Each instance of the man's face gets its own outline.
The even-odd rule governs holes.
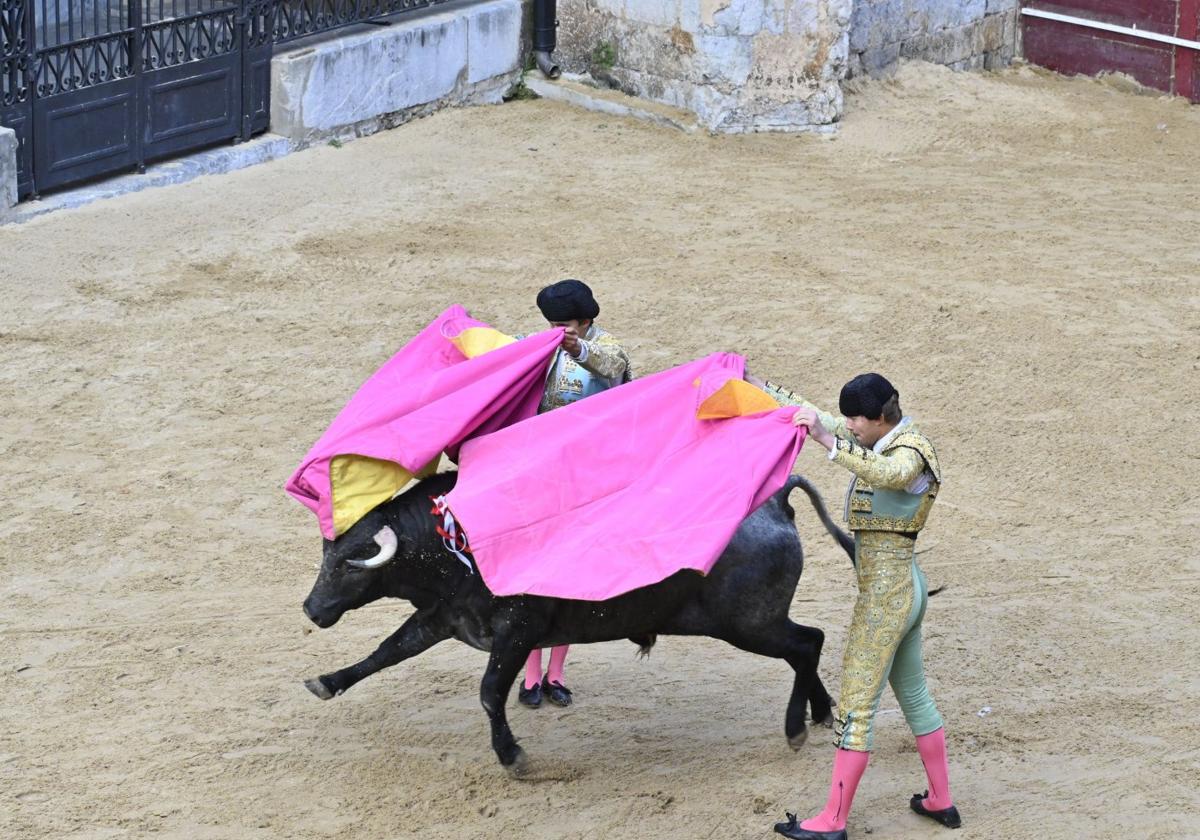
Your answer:
[[[846,421],[847,427],[860,444],[867,447],[872,447],[893,427],[884,421],[882,417],[874,419],[870,419],[863,416],[847,416]]]
[[[550,321],[550,326],[556,328],[561,327],[573,330],[581,339],[586,333],[590,327],[592,321],[588,320],[573,319],[566,321]]]

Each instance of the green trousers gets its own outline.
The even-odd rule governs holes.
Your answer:
[[[870,751],[873,745],[874,722],[885,683],[890,682],[913,735],[925,735],[944,726],[925,682],[921,646],[921,626],[928,600],[926,579],[914,557],[915,538],[890,532],[858,531],[855,535],[855,560],[859,590],[844,654],[841,689],[836,719],[835,742],[839,748],[857,751]]]

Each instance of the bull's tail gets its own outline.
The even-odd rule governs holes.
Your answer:
[[[854,557],[854,540],[852,536],[838,527],[829,515],[820,494],[813,485],[800,475],[791,475],[784,486],[785,493],[789,493],[797,487],[803,489],[808,496],[821,522],[829,533],[853,561]]]
[[[644,636],[632,637],[629,639],[640,647],[637,653],[638,659],[643,659],[648,658],[652,649],[656,643],[657,639],[657,634],[648,634]]]

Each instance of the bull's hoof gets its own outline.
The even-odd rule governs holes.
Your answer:
[[[505,770],[511,778],[516,779],[524,778],[528,773],[530,769],[530,763],[527,755],[523,749],[517,746],[517,750],[511,763],[504,765]]]
[[[809,729],[806,727],[794,735],[788,736],[787,740],[791,749],[798,751],[804,746],[808,739],[809,733]]]
[[[814,721],[814,723],[828,729],[832,729],[835,721],[833,713],[832,711],[819,721]]]
[[[305,679],[304,685],[310,692],[320,699],[325,700],[332,699],[335,695],[325,684],[320,677]]]

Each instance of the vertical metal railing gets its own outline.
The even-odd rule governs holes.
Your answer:
[[[44,50],[84,40],[131,29],[130,11],[131,5],[138,0],[34,0],[31,4],[37,10],[36,48]]]
[[[239,0],[141,0],[31,0],[30,6],[36,8],[36,48],[44,50],[108,34],[134,29],[134,6],[139,7],[139,27],[218,11],[238,5]]]

